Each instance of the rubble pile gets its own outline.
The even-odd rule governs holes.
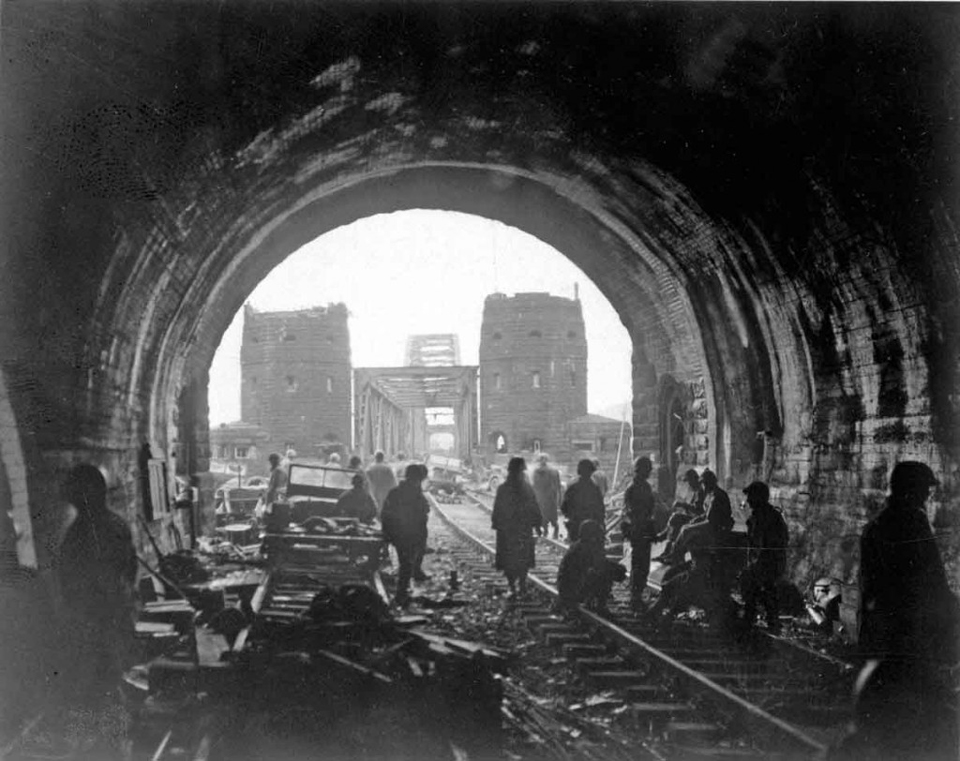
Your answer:
[[[244,647],[226,656],[237,672],[229,699],[236,715],[245,717],[238,735],[244,737],[242,747],[232,749],[242,757],[243,747],[255,747],[293,735],[332,754],[394,757],[396,749],[423,757],[455,757],[454,746],[473,757],[496,753],[500,743],[502,680],[510,661],[505,653],[487,646],[430,632],[423,616],[394,616],[376,592],[365,585],[345,585],[317,590],[305,611],[294,620],[256,620]]]

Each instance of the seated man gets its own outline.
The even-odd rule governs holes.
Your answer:
[[[365,477],[360,473],[356,473],[352,478],[353,488],[344,492],[339,498],[337,502],[338,513],[344,517],[355,518],[362,523],[372,523],[377,516],[377,510],[376,503],[371,494],[367,491]]]
[[[695,519],[690,503],[678,501],[674,503],[674,510],[668,520],[666,527],[655,537],[655,541],[660,542],[667,541],[660,557],[672,557],[676,541],[683,527]]]
[[[704,516],[687,523],[680,531],[669,556],[666,551],[656,560],[666,563],[678,564],[684,561],[686,553],[697,548],[713,548],[725,546],[727,538],[734,525],[730,501],[726,492],[718,487],[717,477],[711,470],[704,470],[702,481],[704,488]]]
[[[557,611],[574,611],[581,603],[602,613],[606,612],[606,603],[614,582],[622,582],[626,577],[626,568],[606,558],[604,552],[604,531],[596,521],[586,520],[580,526],[579,538],[569,547],[560,564],[557,579],[559,598],[556,604]]]

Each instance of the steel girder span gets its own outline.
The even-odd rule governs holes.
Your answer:
[[[355,368],[354,373],[355,413],[355,441],[357,450],[368,456],[381,449],[390,458],[399,452],[414,454],[429,451],[429,435],[434,432],[452,432],[454,436],[454,450],[461,459],[469,458],[478,440],[477,378],[479,369],[474,366]],[[434,411],[447,408],[453,417],[452,424],[436,422],[443,417]],[[428,422],[428,409],[434,412],[429,417],[433,422]]]

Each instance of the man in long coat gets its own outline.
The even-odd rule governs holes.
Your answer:
[[[397,486],[397,480],[393,468],[384,462],[384,452],[376,451],[374,458],[374,463],[367,469],[366,473],[372,495],[376,503],[378,514],[383,508],[383,504],[390,490]]]
[[[552,525],[554,539],[558,538],[559,532],[558,513],[561,500],[562,489],[558,470],[549,465],[549,457],[545,454],[541,454],[538,461],[538,466],[532,471],[532,485],[542,517],[542,524],[545,530]]]
[[[517,583],[520,595],[525,594],[527,571],[534,566],[534,545],[533,532],[542,533],[541,524],[542,518],[533,489],[524,476],[526,465],[522,457],[514,457],[509,461],[507,479],[498,487],[491,517],[492,527],[496,532],[496,568],[503,571],[508,582],[511,597],[517,593]]]

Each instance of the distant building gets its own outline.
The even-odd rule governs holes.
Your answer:
[[[269,432],[258,426],[239,421],[231,423],[225,423],[210,429],[210,471],[218,474],[237,475],[244,477],[265,474],[270,469],[266,459],[270,453],[271,439]]]
[[[624,473],[632,473],[631,449],[632,429],[630,423],[595,414],[586,414],[567,421],[567,429],[571,452],[571,460],[575,461],[583,458],[598,459],[611,482],[616,472],[619,481]],[[619,455],[619,469],[617,466]]]
[[[336,441],[349,447],[351,431],[351,365],[347,307],[343,303],[297,311],[275,312],[258,312],[248,305],[244,309],[244,321],[241,351],[241,417],[244,422],[258,426],[269,432],[270,448],[281,453],[291,447],[306,457],[317,456]]]
[[[572,454],[565,423],[587,413],[587,345],[580,299],[568,299],[544,293],[519,293],[513,296],[496,293],[487,297],[484,304],[480,349],[481,441],[485,455],[543,450],[560,460],[569,460]]]

